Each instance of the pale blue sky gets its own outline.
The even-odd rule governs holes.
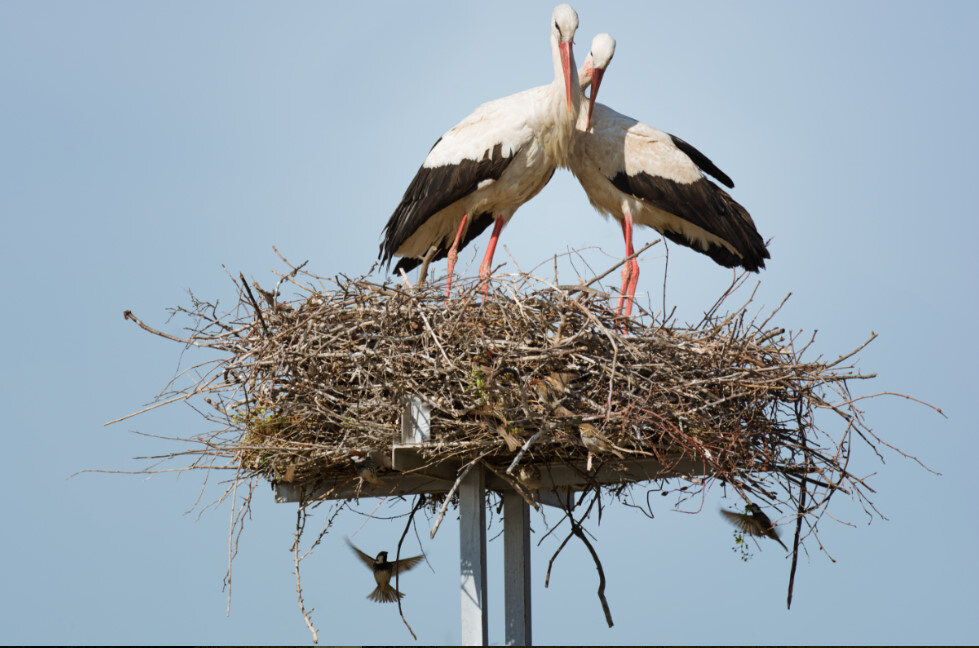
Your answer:
[[[155,325],[192,290],[228,301],[234,292],[222,266],[262,279],[279,266],[271,245],[320,274],[366,272],[375,258],[380,231],[434,139],[482,102],[551,80],[547,33],[551,3],[255,3],[5,2],[0,2],[0,260],[8,284],[3,301],[0,406],[6,414],[0,618],[4,642],[130,643],[304,643],[310,639],[296,607],[289,551],[296,507],[274,504],[267,487],[260,488],[236,566],[231,617],[223,616],[228,510],[187,515],[200,487],[200,476],[141,478],[70,474],[83,468],[134,468],[133,456],[159,453],[172,446],[129,432],[189,436],[206,425],[187,407],[177,407],[106,429],[101,424],[146,402],[172,375],[180,348],[144,334],[120,317],[127,307]],[[949,420],[895,397],[867,403],[868,419],[880,434],[944,474],[938,478],[893,453],[884,466],[861,450],[851,466],[872,478],[878,506],[890,519],[869,525],[843,497],[832,510],[856,528],[825,520],[821,536],[836,563],[817,553],[799,565],[793,611],[784,609],[788,562],[769,545],[746,565],[737,558],[714,491],[699,516],[674,513],[662,497],[652,522],[631,511],[608,510],[597,535],[616,627],[607,630],[595,594],[596,578],[586,551],[569,545],[545,591],[542,576],[554,542],[534,551],[534,636],[538,643],[968,643],[979,642],[979,525],[974,498],[976,368],[976,178],[979,3],[579,2],[578,62],[595,32],[612,32],[619,47],[600,94],[605,104],[691,141],[736,180],[734,196],[750,210],[773,255],[757,295],[770,307],[791,291],[780,325],[819,331],[815,350],[834,357],[877,331],[881,337],[860,355],[860,367],[880,377],[857,391],[903,391],[945,408]],[[324,643],[410,642],[395,609],[367,602],[371,578],[341,542],[364,521],[353,515],[340,523],[306,566],[305,593]],[[621,254],[620,230],[597,216],[570,174],[560,171],[544,191],[516,214],[500,241],[526,267],[567,249],[594,245]],[[437,573],[422,566],[404,578],[405,610],[423,643],[458,642],[457,529],[448,523],[426,548]],[[688,320],[711,304],[731,275],[704,257],[672,246],[667,299]],[[501,543],[491,543],[491,639],[502,642]],[[369,523],[355,540],[370,553],[396,544],[401,524]],[[640,291],[660,301],[663,253],[658,247],[641,260]]]

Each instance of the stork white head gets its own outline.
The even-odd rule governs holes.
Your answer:
[[[579,75],[581,86],[583,90],[591,85],[585,131],[589,129],[593,107],[597,97],[597,93],[604,73],[614,54],[616,42],[608,33],[600,33],[593,38],[591,49]]]
[[[572,113],[572,92],[571,75],[572,57],[571,46],[573,42],[573,38],[578,26],[578,16],[574,9],[568,4],[561,4],[554,8],[552,15],[551,35],[552,41],[556,43],[559,51],[567,98],[567,111]]]

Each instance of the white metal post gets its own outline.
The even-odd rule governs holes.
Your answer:
[[[431,428],[430,424],[431,414],[431,406],[414,395],[405,399],[405,407],[402,414],[402,444],[419,444],[428,443],[431,439]]]
[[[532,645],[531,622],[531,575],[529,506],[519,494],[511,491],[503,493],[504,531],[505,599],[505,645]]]
[[[461,645],[488,646],[485,498],[485,478],[482,468],[473,466],[461,481],[459,487],[461,599]]]

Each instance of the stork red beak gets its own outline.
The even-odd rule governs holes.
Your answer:
[[[571,69],[570,64],[571,52],[570,54],[571,41],[559,43],[559,47],[565,83],[566,84],[567,110],[570,113],[572,109]]]
[[[599,68],[594,68],[588,107],[588,112],[585,131],[587,132],[590,128],[590,124],[593,112],[593,108],[596,100],[598,91],[604,72],[604,70]]]

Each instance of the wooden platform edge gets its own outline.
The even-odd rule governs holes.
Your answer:
[[[418,445],[397,445],[392,446],[392,471],[379,473],[379,484],[360,483],[357,477],[329,478],[306,484],[274,483],[275,502],[281,503],[360,498],[370,498],[447,492],[452,486],[462,462],[447,461],[430,467]],[[537,464],[542,475],[541,502],[552,505],[568,499],[560,493],[580,491],[596,484],[635,483],[668,478],[705,476],[708,471],[705,463],[697,460],[683,459],[667,464],[653,458],[629,458],[621,460],[614,457],[605,457],[597,463],[593,474],[586,473],[584,460],[574,463]],[[513,491],[508,482],[487,471],[485,488],[502,493]]]

